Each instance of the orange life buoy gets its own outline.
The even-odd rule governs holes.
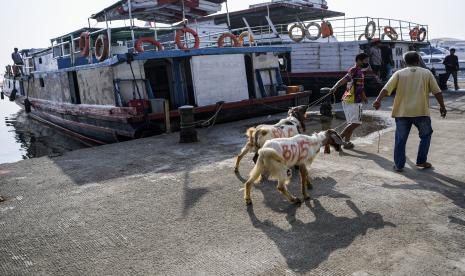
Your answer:
[[[418,26],[416,27],[411,30],[410,30],[409,34],[412,41],[416,41],[418,38],[418,36],[420,29]]]
[[[385,34],[392,40],[396,40],[398,39],[398,35],[396,31],[393,27],[389,26],[386,26],[384,29],[384,34]]]
[[[103,61],[108,57],[109,51],[109,43],[107,35],[102,34],[97,37],[97,38],[94,45],[95,49],[95,56],[98,61]]]
[[[90,39],[89,34],[88,32],[84,32],[80,34],[79,47],[81,54],[83,57],[87,57],[89,55],[90,49]]]
[[[143,47],[144,42],[145,43],[150,44],[156,47],[158,51],[163,51],[164,49],[164,48],[160,42],[151,37],[141,37],[136,41],[135,48],[137,52],[141,53],[145,51]]]
[[[322,38],[326,38],[332,36],[333,36],[334,32],[333,31],[332,24],[328,21],[323,21],[321,24],[321,34]]]
[[[193,35],[195,40],[194,47],[193,46],[194,49],[198,49],[200,46],[200,40],[197,33],[192,29],[187,27],[184,27],[176,32],[176,37],[175,41],[178,48],[182,50],[185,50],[192,49],[192,48],[188,48],[188,46],[181,42],[181,38],[185,33],[189,33]]]
[[[240,46],[239,41],[235,35],[231,33],[223,33],[218,39],[218,48],[224,48],[225,38],[230,38],[232,43],[233,48],[234,47],[238,47]]]
[[[244,40],[247,36],[249,41],[249,45],[250,45],[254,43],[254,38],[252,34],[247,31],[245,31],[241,33],[238,38],[239,42],[239,46],[243,46],[244,44]]]

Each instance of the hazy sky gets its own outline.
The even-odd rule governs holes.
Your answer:
[[[11,63],[10,58],[12,50],[15,46],[19,48],[35,48],[46,47],[50,45],[50,38],[65,34],[87,25],[87,18],[92,14],[116,2],[115,0],[82,0],[73,2],[60,0],[0,0],[2,11],[0,18],[1,38],[4,40],[0,44],[0,72],[2,72],[5,65]],[[393,18],[416,22],[430,25],[430,38],[441,37],[448,37],[465,38],[465,18],[464,14],[465,8],[465,0],[444,0],[440,1],[426,0],[391,0],[387,1],[369,0],[327,0],[330,10],[345,12],[347,17],[362,16]],[[246,8],[251,4],[266,2],[266,0],[228,0],[230,11]]]

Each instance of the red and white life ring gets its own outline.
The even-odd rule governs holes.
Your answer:
[[[175,41],[178,48],[182,50],[194,49],[198,49],[200,46],[200,40],[198,35],[193,29],[186,27],[184,27],[176,32],[176,37]],[[184,43],[181,42],[181,38],[187,33],[191,33],[189,34],[193,35],[195,41],[194,46],[193,48],[188,48],[188,46]]]
[[[103,61],[108,57],[109,53],[109,43],[107,35],[102,34],[97,37],[97,38],[94,45],[95,49],[95,56],[98,61]]]
[[[141,53],[145,51],[143,47],[143,44],[150,44],[156,47],[158,51],[163,51],[164,49],[164,48],[160,42],[151,37],[141,37],[136,41],[135,48],[137,52]]]
[[[88,32],[84,32],[82,33],[81,33],[79,41],[79,47],[81,54],[81,56],[86,57],[89,55],[90,49],[90,37]]]

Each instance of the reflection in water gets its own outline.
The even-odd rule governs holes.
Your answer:
[[[30,118],[25,112],[21,110],[15,114],[5,117],[5,126],[12,135],[13,141],[9,141],[10,143],[15,143],[19,146],[18,150],[20,154],[16,154],[18,160],[12,160],[10,148],[10,156],[6,156],[3,158],[2,150],[0,147],[0,163],[16,161],[20,160],[20,158],[27,159],[44,156],[58,156],[65,152],[87,147],[80,141],[68,136],[57,130]]]

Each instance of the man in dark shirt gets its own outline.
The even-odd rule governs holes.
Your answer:
[[[450,75],[452,74],[454,81],[455,90],[459,90],[459,88],[457,78],[457,73],[459,69],[459,65],[458,58],[455,54],[455,49],[451,47],[450,51],[450,55],[449,55],[445,58],[443,63],[445,66],[447,76],[446,80],[449,79]]]
[[[14,52],[11,56],[13,60],[15,65],[18,66],[21,72],[22,75],[23,73],[23,66],[24,64],[21,56],[19,52],[18,53],[18,48],[14,48]]]
[[[392,73],[392,69],[395,64],[394,62],[392,49],[394,48],[394,44],[390,44],[384,45],[381,47],[382,61],[383,68],[382,73],[382,79],[387,81],[391,77]]]

